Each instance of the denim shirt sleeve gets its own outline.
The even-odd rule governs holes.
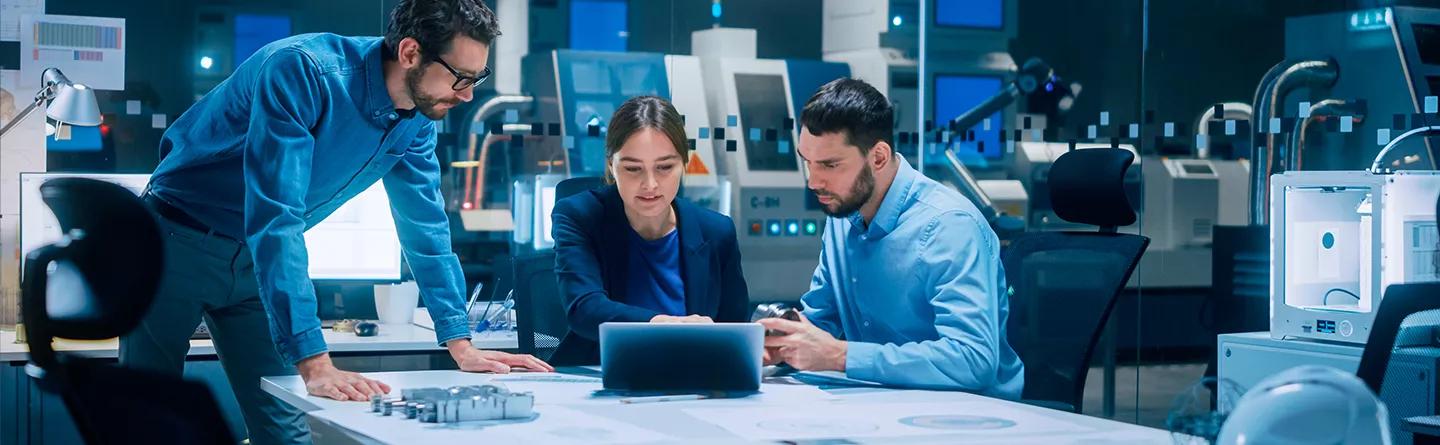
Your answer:
[[[939,339],[901,344],[849,343],[846,364],[847,376],[864,380],[879,381],[902,385],[955,387],[984,392],[995,386],[1001,360],[999,348],[1005,331],[999,324],[998,296],[1002,289],[996,289],[992,279],[999,271],[998,248],[993,237],[985,236],[984,222],[964,213],[955,212],[940,215],[930,222],[919,244],[917,278],[929,286],[935,316],[934,327],[939,335]]]
[[[449,221],[440,189],[440,169],[435,152],[436,139],[434,123],[426,122],[402,158],[383,178],[383,184],[391,203],[392,211],[404,256],[414,276],[425,304],[434,320],[437,342],[443,346],[448,340],[469,337],[468,319],[464,311],[464,276],[458,257],[452,252]]]
[[[831,222],[827,221],[825,230],[822,234],[822,248],[817,266],[812,277],[810,288],[801,298],[805,317],[813,324],[829,333],[840,340],[845,337],[841,324],[836,292],[830,282],[830,273],[828,263],[826,259],[827,254],[839,248],[831,242],[842,236]]]
[[[317,312],[317,300],[308,273],[308,255],[303,236],[305,228],[306,196],[310,184],[314,139],[309,130],[323,111],[320,104],[322,86],[316,65],[299,51],[287,49],[275,52],[265,61],[252,90],[252,108],[243,156],[245,183],[244,206],[244,235],[252,257],[261,300],[269,315],[271,333],[281,356],[291,364],[327,351]]]

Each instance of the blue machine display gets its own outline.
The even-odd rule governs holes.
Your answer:
[[[1002,87],[1002,79],[996,76],[957,75],[939,74],[934,77],[932,112],[937,122],[949,122],[999,92]],[[988,118],[989,124],[973,128],[974,139],[957,142],[957,155],[968,165],[982,165],[989,161],[1000,159],[1006,153],[1000,142],[1001,137],[1000,133],[1003,122],[1002,112],[996,112]]]
[[[1275,338],[1307,338],[1364,344],[1385,289],[1392,284],[1440,280],[1435,260],[1440,246],[1437,237],[1435,205],[1440,194],[1440,171],[1402,171],[1387,175],[1356,171],[1309,171],[1278,174],[1272,180],[1271,336]]]
[[[671,97],[664,55],[649,53],[626,53],[559,50],[529,55],[524,62],[527,75],[524,88],[539,100],[538,114],[533,122],[546,124],[559,123],[558,138],[548,138],[540,143],[563,148],[562,166],[557,166],[557,171],[575,176],[602,176],[604,172],[604,147],[603,129],[616,108],[631,96],[654,95],[667,98]]]

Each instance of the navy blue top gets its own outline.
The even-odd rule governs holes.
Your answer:
[[[742,271],[735,226],[730,218],[678,198],[674,202],[677,224],[670,246],[663,248],[672,267],[639,260],[630,245],[632,238],[638,238],[624,213],[624,204],[615,187],[611,186],[558,198],[552,214],[558,287],[566,306],[570,332],[550,360],[553,365],[598,364],[598,327],[605,322],[646,322],[658,314],[706,315],[718,322],[746,322],[749,316],[748,291]],[[655,301],[633,291],[634,264],[676,272],[665,275],[657,274],[660,287],[673,286],[678,311],[658,310],[642,301]]]
[[[637,306],[651,309],[663,314],[675,316],[685,316],[684,291],[680,268],[680,255],[678,230],[673,230],[668,234],[656,240],[646,240],[632,230],[629,239],[629,273],[626,291],[630,301]]]

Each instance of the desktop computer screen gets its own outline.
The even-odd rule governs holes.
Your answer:
[[[314,280],[363,281],[398,281],[401,277],[401,250],[387,196],[382,184],[378,182],[350,200],[321,222],[304,234],[309,258],[309,275]],[[41,199],[39,188],[46,180],[64,177],[84,177],[118,184],[138,194],[142,193],[148,183],[149,174],[32,173],[21,173],[20,236],[22,257],[40,246],[57,241],[61,235],[59,224],[54,215]]]

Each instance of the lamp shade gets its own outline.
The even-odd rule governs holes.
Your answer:
[[[46,114],[50,118],[63,123],[79,126],[95,126],[101,124],[101,118],[96,97],[93,90],[85,85],[65,82],[53,85],[57,89],[54,99],[47,105]]]

